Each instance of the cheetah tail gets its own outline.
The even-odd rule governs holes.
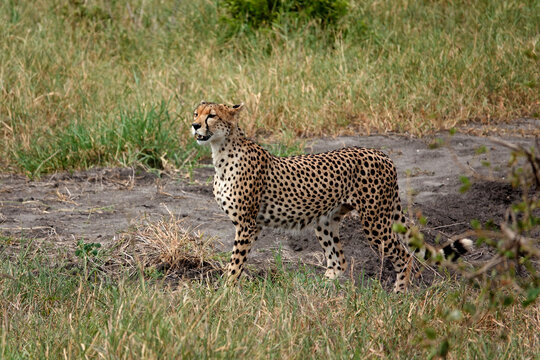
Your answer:
[[[445,259],[448,259],[452,261],[456,261],[459,257],[468,253],[472,251],[474,247],[473,241],[467,238],[462,238],[464,239],[459,239],[455,241],[451,242],[444,246],[441,249]]]

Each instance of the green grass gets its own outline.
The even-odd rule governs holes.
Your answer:
[[[209,153],[199,154],[189,133],[190,114],[195,104],[202,99],[231,103],[244,102],[248,105],[241,123],[249,135],[269,143],[308,136],[394,131],[424,134],[477,120],[492,124],[522,116],[539,116],[539,40],[540,6],[538,1],[351,1],[350,11],[333,30],[324,30],[315,23],[294,24],[286,21],[257,32],[249,31],[230,37],[219,19],[223,14],[218,2],[207,0],[187,1],[157,0],[126,2],[38,0],[30,3],[5,0],[0,5],[0,165],[9,170],[32,174],[99,165],[122,165],[142,162],[146,166],[162,166],[161,157],[176,167]],[[151,110],[167,119],[163,129],[155,122],[143,124]]]
[[[177,166],[187,166],[195,164],[200,157],[209,155],[209,148],[196,149],[195,142],[190,142],[182,146],[176,134],[180,133],[179,124],[173,120],[166,108],[167,104],[163,102],[159,105],[122,112],[114,121],[98,124],[92,128],[80,123],[71,123],[65,128],[59,130],[54,134],[48,133],[37,139],[27,148],[21,145],[17,146],[15,153],[17,161],[28,175],[35,176],[43,172],[48,172],[58,170],[67,170],[79,167],[88,167],[97,164],[117,163],[124,166],[137,164],[149,169],[163,169],[168,161]]]
[[[376,282],[365,284],[326,282],[307,268],[289,272],[278,266],[275,272],[251,279],[244,279],[238,287],[227,288],[218,283],[204,283],[188,280],[182,281],[176,286],[166,286],[159,281],[146,279],[140,276],[130,277],[122,270],[109,274],[95,268],[90,271],[84,257],[75,257],[69,253],[55,255],[24,242],[18,255],[9,257],[2,253],[0,265],[0,353],[1,359],[42,358],[172,359],[177,358],[285,358],[289,359],[322,358],[424,358],[448,352],[448,358],[495,358],[508,359],[536,357],[540,339],[538,332],[539,306],[533,305],[524,308],[517,303],[493,310],[488,300],[470,286],[448,281],[405,295],[388,294]]]

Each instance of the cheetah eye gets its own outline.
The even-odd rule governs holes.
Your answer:
[[[195,117],[199,116],[198,115],[195,111],[194,116]]]
[[[207,118],[212,118],[216,117],[216,114],[208,114]]]

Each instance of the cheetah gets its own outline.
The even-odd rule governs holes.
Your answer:
[[[358,147],[345,148],[320,154],[285,157],[276,157],[246,137],[238,125],[238,115],[244,104],[231,106],[203,101],[196,108],[193,115],[192,133],[199,145],[210,144],[215,171],[213,192],[218,205],[228,216],[235,227],[236,232],[231,260],[227,269],[228,280],[233,282],[242,274],[247,257],[263,226],[288,229],[302,229],[309,226],[314,227],[316,236],[323,250],[327,263],[326,278],[335,279],[343,273],[346,267],[346,261],[339,236],[339,224],[344,215],[353,210],[359,214],[363,230],[371,245],[393,264],[396,275],[394,292],[402,292],[407,289],[411,275],[413,252],[401,235],[393,231],[393,223],[406,224],[398,192],[396,169],[391,159],[381,151]],[[467,239],[459,239],[439,249],[424,244],[424,257],[438,256],[455,259],[471,250],[472,242]]]

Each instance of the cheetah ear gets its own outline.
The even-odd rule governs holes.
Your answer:
[[[201,100],[199,105],[203,105],[207,104],[207,101],[203,100]]]
[[[239,103],[241,104],[233,105],[230,109],[229,107],[229,112],[233,115],[237,115],[244,107],[244,103]]]

